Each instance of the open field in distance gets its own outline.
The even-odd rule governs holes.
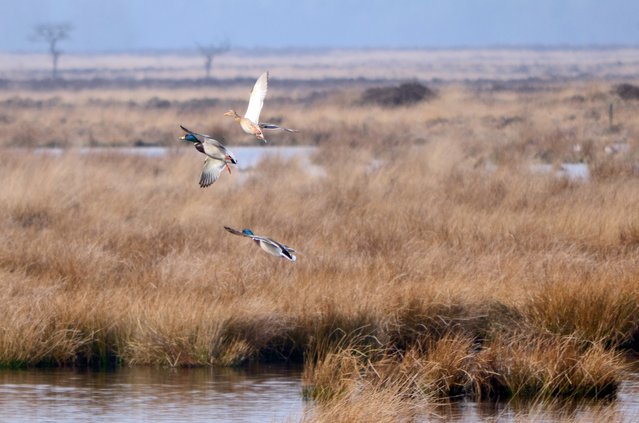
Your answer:
[[[263,120],[303,129],[298,135],[281,134],[273,138],[277,144],[320,144],[328,141],[373,144],[379,141],[386,145],[423,143],[463,132],[477,140],[507,142],[513,131],[537,130],[577,141],[599,143],[626,143],[636,131],[636,103],[623,101],[613,92],[615,84],[636,82],[639,50],[496,50],[474,51],[316,51],[308,53],[269,53],[247,57],[249,52],[234,52],[218,57],[211,81],[201,78],[199,58],[195,55],[91,56],[62,56],[62,79],[57,82],[48,79],[49,64],[47,55],[6,55],[0,62],[0,77],[8,78],[0,86],[0,146],[21,147],[67,147],[90,146],[174,145],[179,123],[213,135],[230,145],[250,144],[254,141],[238,132],[231,121],[221,115],[230,108],[244,111],[254,78],[268,68],[271,73],[269,96],[262,114]],[[439,94],[435,99],[409,108],[385,109],[361,102],[363,90],[373,87],[394,85],[407,80],[419,80]],[[607,132],[610,104],[615,108],[613,125],[623,123],[618,132]],[[87,69],[84,74],[71,69]],[[139,68],[153,71],[138,73]]]
[[[573,152],[575,144],[593,145],[593,154],[601,153],[607,144],[634,143],[637,138],[637,101],[623,101],[614,92],[615,83],[595,82],[541,83],[496,87],[492,84],[483,85],[441,84],[436,86],[437,98],[411,106],[391,109],[363,103],[361,99],[364,89],[380,84],[364,83],[335,88],[328,84],[318,88],[299,85],[291,90],[274,78],[263,113],[264,120],[300,129],[298,134],[271,134],[272,145],[320,145],[324,143],[369,146],[391,146],[420,144],[463,135],[486,143],[486,149],[511,143],[518,137],[528,137],[531,144],[545,144],[544,148],[530,152],[546,160],[577,160],[585,153]],[[58,147],[151,145],[174,146],[180,133],[178,123],[212,135],[229,145],[253,145],[254,140],[238,131],[233,121],[222,114],[230,108],[245,111],[251,82],[245,81],[222,86],[177,89],[157,88],[38,91],[22,90],[0,90],[0,147]],[[614,112],[611,131],[609,117],[611,104]]]
[[[583,78],[635,78],[639,59],[639,48],[621,48],[602,49],[527,49],[507,48],[439,50],[435,49],[391,50],[308,49],[259,51],[249,50],[233,50],[214,59],[212,77],[221,79],[254,78],[267,68],[276,78],[309,80],[355,78],[390,80],[405,79],[458,81],[484,79],[507,80],[533,78]],[[194,50],[171,53],[115,54],[64,54],[60,60],[60,71],[63,78],[102,78],[175,79],[204,77],[203,60]],[[0,53],[0,79],[20,80],[49,76],[50,56],[43,54]]]

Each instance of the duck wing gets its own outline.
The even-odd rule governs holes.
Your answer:
[[[219,160],[207,157],[204,162],[199,183],[200,187],[204,188],[211,185],[218,179],[226,164],[223,160]]]
[[[275,124],[269,123],[259,123],[259,127],[263,129],[272,130],[283,130],[289,132],[296,133],[294,132],[299,132],[298,130],[284,127]]]
[[[268,88],[268,72],[265,72],[258,78],[252,90],[250,97],[249,103],[244,117],[255,123],[259,123],[259,117]]]
[[[189,133],[193,135],[197,138],[202,142],[204,138],[205,139],[207,138],[211,139],[211,137],[207,135],[198,133],[190,130],[186,128],[183,125],[179,125],[182,130],[187,133]]]
[[[193,135],[203,144],[208,144],[222,150],[226,151],[226,147],[219,141],[206,134],[201,134],[190,130],[181,125],[180,124],[180,128],[184,131]]]

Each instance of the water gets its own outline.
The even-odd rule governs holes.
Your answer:
[[[313,146],[238,146],[230,148],[237,160],[237,169],[242,172],[250,171],[262,160],[274,157],[286,160],[295,158],[300,160],[300,165],[310,176],[326,176],[324,168],[311,162],[311,155],[317,151],[317,147]],[[34,149],[34,153],[56,156],[60,156],[66,152],[76,152],[81,155],[96,154],[110,154],[135,155],[152,158],[165,156],[171,154],[197,153],[191,145],[184,143],[184,145],[177,147],[85,147],[74,149],[66,149],[54,147],[38,148]]]
[[[552,164],[532,164],[529,166],[529,170],[534,173],[546,173],[550,174],[554,173],[557,177],[564,177],[574,181],[586,181],[590,179],[590,170],[587,164],[583,163],[563,163],[556,169]]]
[[[41,370],[10,370],[0,371],[0,422],[138,422],[142,421],[167,422],[264,422],[300,421],[304,406],[301,396],[300,370],[283,367],[261,367],[249,370],[217,369],[191,369],[125,368],[112,372],[77,371],[69,369]]]
[[[279,157],[283,159],[288,159],[297,157],[308,160],[311,154],[317,151],[317,147],[311,146],[239,146],[235,147],[229,147],[236,157],[238,162],[238,168],[244,170],[252,168],[261,160],[266,157]],[[80,155],[95,154],[112,154],[137,155],[151,158],[164,156],[170,153],[185,153],[185,152],[198,154],[190,144],[185,143],[180,147],[83,147],[75,149],[51,148],[36,148],[34,151],[38,154],[47,154],[57,156],[61,155],[68,151],[77,151]]]
[[[325,176],[325,170],[320,166],[313,164],[310,159],[311,155],[317,151],[317,147],[313,146],[238,146],[231,148],[237,159],[238,163],[237,168],[241,171],[251,170],[259,161],[273,157],[278,157],[285,160],[293,158],[301,159],[301,165],[309,174],[317,176]],[[112,154],[139,155],[147,157],[160,157],[172,153],[179,153],[190,152],[194,149],[185,144],[184,148],[172,147],[83,147],[76,150],[81,154]],[[590,181],[590,167],[584,163],[572,163],[566,162],[557,167],[550,164],[531,163],[528,167],[528,172],[542,174],[553,174],[558,177],[563,177],[575,181]],[[61,155],[67,150],[60,148],[47,148],[36,148],[35,153],[42,154]],[[369,171],[374,172],[382,168],[384,161],[375,158],[369,165]],[[488,162],[486,170],[492,172],[496,170],[496,166]]]
[[[531,422],[609,422],[639,422],[639,368],[635,365],[632,372],[626,373],[615,398],[598,400],[584,400],[575,402],[565,401],[558,401],[544,405],[534,405],[529,402],[522,401],[504,402],[489,402],[461,401],[446,404],[432,410],[437,417],[430,417],[429,421],[462,423],[481,422],[498,422],[502,423]]]
[[[112,372],[81,371],[69,369],[37,370],[0,370],[0,422],[144,422],[297,422],[313,404],[304,402],[301,395],[301,370],[297,368],[263,365],[248,369],[201,369],[122,368]],[[562,404],[544,408],[532,408],[526,403],[500,403],[461,401],[429,409],[419,421],[452,422],[466,423],[483,421],[496,422],[542,421],[547,422],[593,422],[602,421],[625,422],[639,421],[639,373],[629,373],[622,384],[616,400],[587,402],[578,404]]]

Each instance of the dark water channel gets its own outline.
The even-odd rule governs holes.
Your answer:
[[[301,398],[301,369],[281,366],[261,366],[248,369],[190,369],[124,368],[111,372],[84,371],[69,369],[0,370],[0,422],[257,422],[297,422],[314,406]],[[448,422],[520,422],[524,421],[547,422],[639,422],[639,374],[631,373],[624,382],[615,400],[588,402],[570,406],[564,404],[547,407],[531,407],[526,404],[459,402],[427,409],[421,421]]]

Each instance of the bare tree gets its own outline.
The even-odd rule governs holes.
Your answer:
[[[54,24],[49,23],[47,24],[39,24],[34,28],[34,32],[31,38],[34,41],[46,41],[49,45],[49,52],[52,58],[52,79],[57,77],[58,60],[62,52],[57,45],[58,42],[69,38],[69,35],[73,28],[70,24],[66,23]]]
[[[203,56],[205,60],[204,65],[207,79],[210,77],[214,56],[225,53],[231,48],[227,39],[223,42],[218,44],[203,45],[197,44],[199,52]]]

